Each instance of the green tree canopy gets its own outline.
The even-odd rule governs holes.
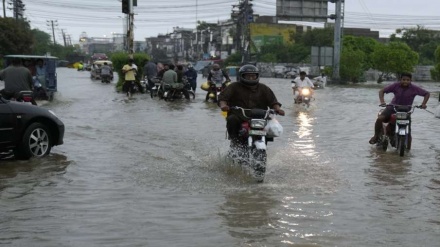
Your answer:
[[[310,55],[310,48],[300,44],[272,44],[266,45],[261,47],[258,55],[257,56],[258,61],[265,62],[273,62],[292,63],[296,63],[305,62],[309,59]]]
[[[34,43],[33,35],[30,29],[29,23],[22,20],[16,20],[12,18],[0,18],[0,54],[6,55],[9,54],[30,54]]]
[[[343,48],[347,48],[348,50],[359,51],[360,51],[364,53],[362,64],[362,68],[365,70],[369,70],[368,69],[373,67],[372,55],[376,48],[379,44],[379,42],[372,38],[366,37],[344,36],[343,39]]]
[[[388,44],[380,44],[376,49],[372,55],[373,60],[374,68],[380,71],[384,74],[395,73],[397,76],[403,72],[409,72],[413,71],[413,67],[418,64],[419,55],[415,52],[406,44],[402,42],[391,42]]]
[[[340,64],[340,74],[342,81],[345,81],[358,82],[364,70],[363,67],[364,67],[365,53],[360,50],[356,50],[348,47],[346,48],[344,47],[341,55]]]
[[[317,28],[306,32],[298,33],[296,34],[295,38],[295,42],[299,44],[301,44],[307,47],[316,46],[320,47],[329,46],[333,46],[334,36],[334,32],[333,28],[328,28],[320,29],[322,28]]]
[[[43,55],[50,51],[51,41],[51,37],[49,34],[38,29],[35,29],[31,30],[35,42],[33,48],[33,54],[39,55]]]
[[[400,41],[405,43],[413,50],[418,53],[420,58],[419,62],[426,65],[433,64],[435,59],[433,55],[435,50],[440,43],[440,37],[439,32],[434,30],[430,30],[420,25],[414,28],[405,28],[396,30],[396,33],[391,36],[391,41]],[[401,37],[397,36],[401,35]]]

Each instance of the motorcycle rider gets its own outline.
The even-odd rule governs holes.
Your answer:
[[[195,93],[197,85],[197,77],[198,75],[194,68],[192,64],[189,64],[188,66],[188,70],[186,71],[184,75],[187,77],[188,81],[189,85],[190,84],[193,91]]]
[[[313,93],[313,91],[314,85],[308,77],[306,77],[306,73],[305,71],[301,71],[300,73],[300,77],[295,78],[292,82],[292,84],[293,94],[295,99],[300,95],[301,89],[305,87],[310,88],[311,92],[312,95]]]
[[[386,106],[384,98],[384,94],[393,93],[394,96],[391,102],[391,105],[386,107],[377,118],[375,124],[374,131],[374,135],[369,141],[370,144],[376,144],[379,138],[382,128],[382,124],[389,121],[393,113],[395,113],[393,105],[412,106],[414,99],[417,95],[424,97],[421,107],[423,109],[427,108],[426,104],[430,97],[430,93],[418,86],[411,83],[412,77],[412,73],[402,73],[400,77],[400,81],[389,85],[379,91],[380,106]],[[410,147],[410,143],[408,146]]]
[[[148,80],[147,81],[148,90],[149,90],[154,87],[154,83],[152,80],[153,78],[157,76],[158,71],[157,69],[157,65],[153,62],[147,59],[146,58],[146,63],[143,68],[144,78]]]
[[[32,87],[33,81],[32,76],[30,70],[23,66],[22,66],[20,58],[12,58],[11,65],[4,69],[0,71],[0,80],[3,80],[5,85],[4,89],[1,90],[1,93],[4,98],[7,99],[15,98],[20,91],[32,91]]]
[[[213,64],[212,69],[209,73],[208,76],[207,80],[210,87],[210,88],[207,93],[205,101],[208,101],[209,99],[209,94],[212,93],[218,93],[215,91],[213,92],[211,88],[211,86],[215,86],[215,90],[217,90],[216,87],[216,85],[221,84],[223,90],[226,86],[225,84],[226,83],[231,81],[227,73],[223,70],[221,70],[219,64]],[[226,80],[225,83],[223,82],[224,77]]]
[[[104,82],[106,80],[110,81],[112,73],[113,73],[111,68],[106,61],[105,63],[104,61],[104,65],[101,68],[101,81]]]
[[[164,84],[169,84],[172,89],[181,90],[182,90],[183,93],[186,99],[190,99],[188,91],[184,88],[183,82],[179,82],[178,79],[178,74],[174,71],[175,67],[173,64],[168,65],[169,69],[164,73],[163,78],[162,80]]]
[[[272,90],[264,84],[259,83],[259,73],[258,68],[252,65],[243,65],[239,71],[239,81],[231,84],[222,91],[219,96],[219,106],[222,111],[228,111],[227,119],[227,128],[228,134],[231,140],[231,145],[236,147],[240,144],[238,140],[242,122],[246,120],[241,111],[235,110],[230,110],[229,106],[236,106],[248,109],[267,109],[268,107],[274,109],[277,114],[284,116],[285,112],[281,109],[281,105],[278,101]]]

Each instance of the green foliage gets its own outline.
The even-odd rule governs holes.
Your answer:
[[[300,44],[272,44],[270,45],[265,45],[260,48],[260,52],[257,56],[257,60],[263,62],[271,62],[292,63],[302,63],[306,62],[309,58],[310,54],[310,48]]]
[[[430,70],[432,79],[436,81],[440,81],[440,44],[435,50],[434,54],[434,58],[436,62],[435,66],[431,71]]]
[[[29,23],[22,20],[17,21],[12,18],[0,18],[0,54],[6,55],[11,54],[31,54],[32,48],[34,41],[30,28]]]
[[[225,66],[239,66],[241,64],[242,60],[242,54],[238,52],[233,54],[232,54],[227,57],[224,62]]]
[[[400,42],[391,42],[388,44],[380,44],[372,54],[373,63],[374,67],[373,68],[385,73],[394,73],[398,75],[403,72],[409,72],[413,71],[413,67],[418,64],[419,55],[410,48],[407,44]]]
[[[422,26],[418,26],[414,28],[408,28],[400,29],[396,30],[396,34],[391,35],[391,41],[398,41],[406,43],[410,48],[419,54],[420,61],[419,59],[420,64],[425,65],[429,65],[434,64],[435,59],[434,56],[434,52],[438,45],[440,45],[440,36],[438,35],[438,31],[430,30]],[[401,35],[401,38],[397,37],[397,33]]]
[[[379,42],[372,38],[365,37],[345,36],[343,38],[343,49],[347,48],[348,50],[359,51],[363,52],[364,54],[364,59],[362,62],[362,67],[364,70],[368,70],[368,69],[373,67],[372,55],[376,48],[379,44]]]
[[[127,64],[128,62],[129,56],[127,53],[119,52],[117,53],[113,53],[111,57],[112,65],[113,63],[114,72],[118,72],[118,81],[116,85],[117,91],[121,91],[122,87],[125,77],[122,71],[123,66]],[[140,78],[143,74],[143,66],[145,65],[146,61],[149,57],[147,54],[143,53],[134,53],[133,56],[134,62],[138,67],[137,75],[137,79],[141,79]]]
[[[323,29],[317,28],[306,32],[298,33],[295,37],[295,42],[299,44],[301,44],[307,47],[316,46],[320,47],[327,46],[333,46],[334,36],[334,32],[333,28],[325,28]]]
[[[35,42],[33,48],[33,54],[38,55],[43,55],[50,51],[51,50],[50,45],[51,47],[51,37],[49,34],[38,29],[32,29],[31,31],[34,37]]]
[[[359,81],[359,79],[362,75],[364,71],[363,66],[364,68],[365,53],[359,50],[355,50],[350,48],[345,48],[344,46],[344,48],[341,55],[340,66],[340,76],[342,81],[360,82]]]

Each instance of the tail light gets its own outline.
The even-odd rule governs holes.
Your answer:
[[[30,96],[23,96],[23,101],[28,102],[32,101],[32,97]]]

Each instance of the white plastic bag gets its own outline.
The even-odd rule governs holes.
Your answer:
[[[283,128],[279,122],[273,117],[272,118],[272,119],[267,121],[269,122],[267,124],[265,127],[266,132],[268,137],[277,137],[281,136],[282,132],[283,132]]]

